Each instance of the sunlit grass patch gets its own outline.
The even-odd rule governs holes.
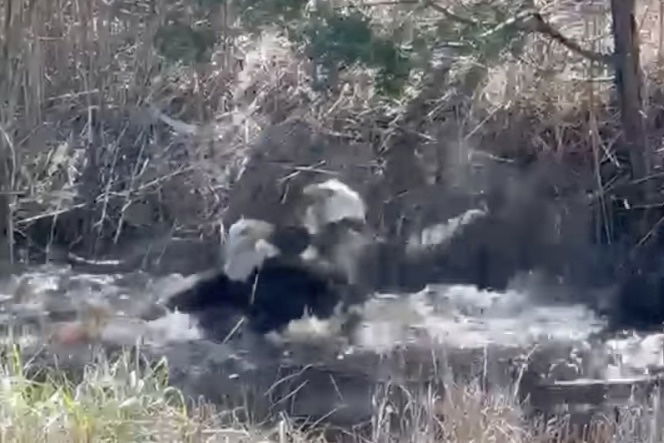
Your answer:
[[[63,374],[55,370],[43,370],[37,380],[28,378],[22,357],[17,346],[9,346],[5,351],[0,361],[0,438],[4,441],[87,441],[100,439],[117,441],[170,440],[177,436],[185,438],[195,427],[190,421],[182,393],[167,385],[167,367],[163,361],[155,365],[141,365],[128,354],[124,354],[115,361],[110,362],[100,357],[86,367],[80,383],[74,383]]]
[[[262,422],[240,419],[252,415],[248,409],[246,415],[202,400],[193,402],[179,389],[169,384],[168,367],[165,359],[150,360],[138,352],[124,351],[111,358],[100,352],[76,374],[54,367],[42,368],[22,354],[18,345],[0,347],[0,442],[90,442],[103,441],[126,442],[312,442],[339,441],[366,442],[506,442],[541,442],[584,441],[593,443],[619,441],[649,441],[657,427],[656,412],[646,413],[645,406],[623,410],[618,424],[610,417],[594,421],[582,429],[571,423],[565,413],[538,422],[530,418],[514,395],[508,390],[495,389],[488,393],[477,383],[458,385],[452,383],[445,386],[444,393],[431,389],[410,388],[391,384],[375,391],[373,402],[373,417],[367,428],[324,433],[325,420],[312,418],[305,426],[282,411]],[[632,410],[641,412],[628,414]]]
[[[272,426],[251,426],[205,402],[188,402],[181,390],[169,385],[167,364],[164,358],[152,364],[136,353],[125,351],[112,360],[100,353],[83,368],[82,375],[76,380],[62,370],[30,368],[17,345],[3,347],[0,357],[0,442],[81,442],[104,441],[129,442],[153,441],[160,442],[209,442],[316,441],[312,434],[306,434],[284,417]]]

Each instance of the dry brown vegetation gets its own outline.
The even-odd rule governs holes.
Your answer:
[[[147,226],[159,233],[196,231],[212,236],[243,155],[263,129],[288,119],[299,118],[314,122],[319,129],[343,136],[378,153],[394,144],[415,142],[428,174],[441,175],[439,162],[429,161],[441,149],[460,153],[469,147],[480,148],[497,157],[536,153],[579,167],[593,167],[615,144],[619,126],[615,108],[609,104],[610,70],[587,61],[541,34],[532,34],[526,52],[517,58],[506,54],[496,66],[478,66],[473,58],[457,58],[444,91],[435,82],[435,73],[415,72],[401,101],[384,101],[372,92],[372,72],[356,67],[343,73],[337,93],[315,94],[310,87],[310,62],[283,37],[267,29],[256,39],[243,34],[238,21],[239,12],[227,5],[213,11],[211,20],[219,27],[221,38],[211,62],[187,67],[169,65],[157,56],[152,45],[157,28],[174,12],[186,17],[186,10],[164,1],[149,3],[83,1],[42,3],[13,0],[4,3],[2,28],[3,70],[0,85],[4,102],[1,112],[5,196],[12,212],[2,219],[12,223],[18,241],[33,240],[39,244],[65,244],[87,252],[100,251]],[[610,48],[609,13],[598,1],[581,7],[573,2],[540,1],[541,9],[562,32],[597,51]],[[662,53],[658,6],[655,1],[641,4],[643,56],[650,80],[649,115],[655,124],[658,117],[658,68]],[[413,4],[376,6],[367,9],[389,29],[434,21],[442,14]],[[395,140],[395,125],[406,125],[420,134],[420,139]],[[651,134],[653,142],[660,137],[656,124]],[[471,75],[478,69],[490,75]]]
[[[470,57],[456,59],[444,90],[436,82],[436,73],[415,72],[403,98],[390,102],[374,94],[372,72],[356,66],[342,74],[341,87],[325,95],[312,92],[309,62],[300,49],[271,29],[254,38],[243,33],[232,5],[224,4],[211,14],[222,35],[211,62],[187,67],[169,65],[157,56],[152,46],[156,31],[175,7],[165,0],[146,2],[86,0],[6,0],[0,3],[0,140],[0,230],[7,227],[19,244],[49,245],[70,247],[87,253],[104,252],[113,244],[140,233],[154,235],[189,232],[213,237],[245,154],[264,129],[293,118],[307,120],[323,132],[340,135],[380,156],[384,148],[414,142],[420,166],[431,179],[468,158],[468,148],[477,148],[496,158],[542,156],[583,171],[591,182],[602,158],[609,159],[619,133],[619,118],[608,93],[612,85],[610,70],[584,59],[540,34],[531,34],[526,52],[518,57],[507,55],[495,66],[480,66]],[[56,378],[41,385],[24,378],[18,367],[5,362],[0,369],[0,441],[89,441],[103,438],[141,440],[156,430],[171,433],[169,439],[181,441],[259,441],[267,431],[272,441],[315,441],[285,419],[268,431],[220,425],[205,408],[191,415],[181,404],[165,401],[173,392],[152,373],[138,375],[125,359],[120,363],[100,363],[74,388]],[[506,395],[487,396],[472,387],[453,388],[443,401],[427,398],[414,404],[407,441],[511,442],[544,441],[618,441],[637,434],[651,415],[624,414],[626,422],[596,424],[582,440],[566,437],[566,421],[542,424],[544,432],[526,424],[519,406]],[[647,75],[649,138],[658,150],[662,133],[661,69],[664,52],[662,35],[664,15],[659,1],[640,2],[642,56]],[[536,3],[560,31],[599,52],[610,49],[609,15],[604,2],[540,1]],[[434,19],[442,13],[408,4],[371,6],[370,10],[387,28]],[[404,123],[418,136],[395,142],[395,126]],[[441,150],[456,153],[459,159],[446,167],[437,160]],[[384,441],[379,418],[372,429],[371,441]],[[419,171],[404,170],[404,176],[421,177]],[[111,394],[101,392],[108,382],[114,386]],[[597,183],[599,196],[607,183]],[[187,18],[185,8],[176,11]],[[377,408],[377,418],[386,412]]]
[[[375,411],[369,423],[352,429],[342,429],[325,426],[320,421],[301,422],[282,414],[264,419],[245,419],[248,405],[225,409],[223,404],[219,405],[188,401],[178,389],[169,386],[167,364],[164,360],[145,365],[147,361],[128,352],[111,359],[98,354],[75,381],[58,370],[40,371],[38,381],[30,377],[32,361],[24,358],[16,346],[4,346],[0,368],[0,440],[16,442],[77,441],[288,442],[318,442],[335,441],[358,442],[505,442],[569,443],[574,442],[602,443],[629,441],[659,441],[661,430],[658,420],[659,409],[637,404],[616,408],[614,414],[596,417],[589,422],[574,420],[572,414],[563,411],[548,417],[529,418],[509,390],[486,393],[475,383],[463,386],[448,384],[443,399],[430,390],[412,391],[397,385],[377,389],[373,399]],[[386,388],[401,391],[400,402],[388,394]]]

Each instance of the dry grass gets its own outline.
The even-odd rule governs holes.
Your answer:
[[[621,415],[618,423],[608,417],[598,417],[588,426],[581,427],[570,423],[568,414],[561,413],[545,420],[528,418],[512,396],[501,392],[486,394],[475,384],[465,386],[449,385],[444,398],[438,398],[430,391],[417,392],[402,390],[401,402],[397,402],[380,389],[376,391],[374,402],[375,412],[369,428],[358,431],[324,431],[320,423],[306,429],[282,415],[261,423],[247,423],[236,419],[238,413],[202,402],[193,403],[185,399],[181,391],[168,385],[167,364],[164,360],[148,366],[138,357],[127,352],[111,361],[99,354],[86,368],[81,379],[74,382],[63,373],[55,370],[41,370],[38,381],[27,376],[29,365],[24,362],[17,347],[4,347],[0,367],[0,442],[155,441],[192,442],[309,442],[313,441],[396,442],[456,442],[465,443],[574,442],[601,443],[631,441],[654,441],[658,426],[653,419],[655,412],[643,405],[620,408]]]
[[[269,30],[253,41],[234,25],[237,15],[229,7],[214,12],[210,19],[218,25],[221,43],[211,63],[189,67],[167,65],[154,53],[153,36],[173,7],[166,0],[154,3],[152,12],[145,3],[110,5],[100,0],[84,0],[76,3],[11,0],[0,5],[5,18],[0,29],[0,39],[11,63],[4,63],[0,83],[0,95],[7,101],[0,111],[4,155],[8,158],[5,188],[12,193],[13,220],[19,237],[30,235],[30,227],[41,220],[47,224],[38,231],[72,244],[90,243],[77,229],[49,232],[48,226],[71,213],[90,207],[93,211],[73,217],[72,224],[83,217],[86,236],[117,243],[125,227],[159,227],[163,230],[196,230],[207,235],[216,231],[219,215],[247,148],[264,128],[288,118],[301,117],[371,143],[375,149],[383,149],[392,131],[379,128],[378,120],[393,120],[422,89],[421,72],[415,72],[402,102],[385,102],[374,97],[371,72],[354,67],[342,75],[339,93],[320,96],[310,90],[312,68],[299,49]],[[503,155],[517,146],[558,156],[584,157],[592,164],[592,147],[598,145],[587,134],[602,132],[601,148],[610,150],[616,127],[616,115],[607,107],[609,83],[604,72],[542,36],[532,35],[525,52],[517,57],[506,54],[499,64],[488,68],[487,80],[459,92],[470,100],[469,111],[459,121],[453,137],[462,146],[481,146]],[[550,20],[570,36],[601,50],[607,49],[607,10],[595,8],[591,13],[579,13],[571,2],[557,1],[537,2]],[[442,15],[418,5],[368,7],[368,12],[381,21],[383,32],[406,35],[413,26],[430,26]],[[659,7],[654,1],[642,3],[644,62],[655,87],[661,53]],[[450,92],[437,87],[431,94],[431,109],[425,110],[417,127],[426,137],[450,139],[449,134],[440,134],[440,119],[452,111],[443,105]],[[475,59],[458,58],[455,70],[460,82]],[[441,4],[452,6],[457,0],[444,0]],[[178,11],[186,21],[187,11]]]
[[[44,381],[35,381],[28,378],[19,352],[14,348],[7,348],[0,365],[0,442],[150,441],[180,441],[184,442],[205,441],[248,442],[266,441],[270,434],[279,434],[278,430],[251,428],[238,422],[229,424],[227,419],[223,422],[212,406],[204,404],[188,407],[180,391],[167,385],[167,370],[165,362],[146,368],[127,353],[112,362],[100,357],[87,366],[82,379],[75,384],[59,371],[48,371],[39,378]],[[298,431],[292,429],[292,435],[298,437]]]
[[[157,368],[141,374],[128,358],[104,365],[90,366],[80,384],[72,385],[58,373],[49,373],[44,382],[35,382],[26,377],[20,355],[17,350],[10,348],[0,367],[2,405],[0,409],[2,441],[88,441],[107,438],[119,441],[140,441],[151,435],[159,435],[167,439],[175,437],[185,440],[192,431],[192,423],[187,416],[187,412],[177,391],[168,389],[164,383],[163,368]]]

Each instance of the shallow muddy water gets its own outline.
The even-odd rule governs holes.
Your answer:
[[[520,395],[535,393],[539,403],[558,401],[540,388],[558,382],[558,392],[575,383],[579,386],[637,383],[662,369],[664,335],[654,334],[642,337],[635,333],[606,338],[601,333],[604,322],[585,306],[543,302],[537,292],[545,290],[527,281],[506,292],[482,291],[467,285],[432,286],[417,294],[378,294],[362,307],[363,322],[349,339],[341,339],[333,330],[334,319],[328,322],[302,321],[281,336],[266,338],[239,332],[222,344],[204,340],[193,319],[183,314],[166,314],[158,302],[195,278],[176,274],[155,277],[142,273],[94,275],[73,272],[68,266],[40,266],[0,280],[0,322],[5,340],[19,341],[28,350],[38,350],[45,356],[57,355],[60,366],[67,360],[71,367],[81,366],[92,356],[90,343],[63,344],[47,340],[51,330],[63,322],[76,321],[87,305],[101,305],[112,314],[97,343],[111,347],[140,345],[148,355],[168,357],[172,382],[192,397],[202,396],[229,407],[250,402],[255,410],[270,414],[283,409],[295,416],[323,417],[337,423],[355,423],[370,418],[377,387],[396,384],[413,389],[441,389],[450,382],[479,381],[485,389],[513,387],[520,380]],[[48,365],[48,356],[38,360]],[[219,320],[236,322],[235,317]]]

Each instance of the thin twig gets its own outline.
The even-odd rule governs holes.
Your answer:
[[[436,11],[441,13],[447,17],[455,21],[465,24],[474,26],[478,26],[479,24],[478,22],[469,18],[458,15],[452,12],[447,8],[436,3],[432,1],[427,1],[426,5],[430,7]]]
[[[93,226],[97,228],[98,234],[101,234],[101,229],[102,231],[104,221],[106,218],[110,195],[109,194],[111,187],[114,181],[113,177],[115,172],[115,167],[116,167],[120,149],[120,142],[124,136],[128,128],[128,125],[125,125],[120,133],[115,145],[109,176],[106,183],[104,195],[105,197],[104,202],[102,206],[102,212],[99,219]]]
[[[326,163],[324,159],[314,165],[310,166],[282,166],[288,169],[292,169],[293,171],[285,176],[278,179],[278,181],[280,184],[290,180],[301,174],[303,172],[316,172],[325,174],[338,175],[332,171],[318,169],[318,167],[323,165]]]
[[[73,210],[82,208],[86,207],[89,203],[80,203],[71,206],[67,208],[61,209],[40,214],[30,217],[19,220],[15,223],[18,225],[23,225],[46,218],[55,216],[60,215]]]
[[[9,194],[6,198],[6,206],[7,212],[5,215],[6,234],[7,248],[9,263],[14,263],[14,229],[13,212],[12,208],[16,197]],[[9,180],[7,184],[8,191],[13,191],[16,183],[16,174],[17,162],[15,146],[12,139],[6,131],[4,127],[0,124],[0,130],[8,148],[10,153],[11,171],[7,171],[8,173]],[[7,168],[6,162],[3,162],[3,169]],[[4,157],[0,155],[0,159]]]
[[[245,321],[246,319],[243,315],[233,328],[222,341],[221,343],[223,344],[227,343],[230,339],[241,326]]]
[[[116,231],[113,241],[115,245],[117,244],[121,234],[127,209],[133,204],[133,200],[130,199],[131,191],[134,187],[137,177],[141,176],[146,169],[149,162],[147,157],[142,167],[140,161],[143,155],[145,143],[142,143],[137,158],[136,163],[132,169],[129,187],[129,191],[127,195],[126,200],[121,209]]]
[[[651,228],[637,243],[632,252],[633,253],[644,244],[648,241],[648,239],[652,237],[657,230],[664,222],[664,216],[662,216]]]
[[[389,6],[404,5],[414,4],[418,4],[421,2],[418,0],[386,0],[382,1],[378,1],[369,3],[364,3],[360,6],[365,7]],[[340,9],[347,6],[339,6],[334,9]]]
[[[297,372],[286,376],[278,380],[265,391],[264,396],[268,396],[280,385],[287,381],[298,377],[305,373],[308,370],[315,366],[312,364],[308,364],[302,368]]]
[[[304,380],[303,382],[298,385],[295,389],[282,398],[276,401],[272,406],[273,408],[278,405],[287,401],[294,396],[308,384],[308,380]]]

